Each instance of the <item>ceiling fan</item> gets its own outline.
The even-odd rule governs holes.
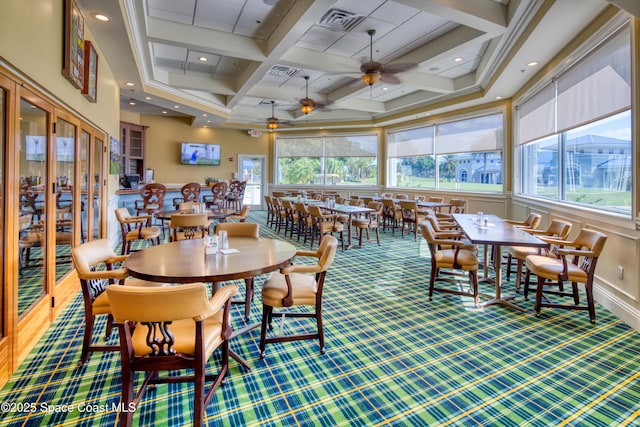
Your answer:
[[[367,85],[371,86],[381,80],[381,81],[393,84],[398,84],[402,82],[393,74],[406,71],[407,71],[418,66],[415,64],[392,64],[385,66],[380,63],[373,60],[373,37],[376,33],[376,29],[371,29],[366,32],[370,37],[370,57],[369,61],[364,63],[360,66],[360,71],[364,74],[360,77]]]
[[[309,76],[304,76],[306,87],[305,98],[299,100],[301,113],[308,114],[315,109],[324,109],[328,104],[323,103],[314,101],[313,99],[309,98],[308,91],[308,86]]]
[[[275,117],[274,107],[275,109],[275,101],[271,99],[271,105],[272,113],[271,117],[267,118],[266,125],[269,130],[274,130],[278,128],[280,126],[291,126],[290,122],[280,120]]]

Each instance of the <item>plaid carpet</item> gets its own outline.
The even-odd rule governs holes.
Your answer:
[[[248,373],[231,360],[229,381],[216,392],[204,416],[208,425],[301,426],[375,426],[470,425],[539,426],[560,425],[587,426],[638,425],[640,421],[640,335],[603,308],[597,307],[597,324],[590,324],[587,313],[544,308],[540,319],[533,315],[533,301],[515,300],[529,311],[524,314],[499,305],[476,309],[469,299],[437,292],[431,302],[427,300],[428,250],[424,241],[382,233],[382,247],[370,243],[338,254],[328,274],[324,302],[327,354],[319,355],[317,341],[268,344],[265,360],[259,360],[257,329],[232,341],[231,348],[248,359],[254,368]],[[82,338],[83,311],[80,295],[57,320],[0,393],[0,401],[13,403],[12,410],[35,409],[28,413],[3,413],[0,425],[52,425],[111,426],[117,422],[117,412],[111,408],[119,402],[120,379],[118,354],[93,353],[85,366],[77,368]],[[134,425],[191,425],[192,385],[162,385],[148,392],[134,417]],[[313,330],[313,323],[304,319],[287,319],[284,324],[287,331]],[[265,212],[255,212],[249,220],[260,222],[263,237],[283,238],[265,226]],[[252,321],[261,319],[260,291],[263,276],[257,282],[257,294],[252,309]],[[233,320],[235,328],[243,326],[242,306],[234,306]],[[52,405],[74,405],[68,413]],[[506,283],[505,292],[509,295],[513,285]]]

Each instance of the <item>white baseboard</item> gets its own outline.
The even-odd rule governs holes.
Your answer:
[[[594,284],[594,298],[598,303],[610,311],[634,329],[640,332],[640,311],[636,309],[607,290]]]

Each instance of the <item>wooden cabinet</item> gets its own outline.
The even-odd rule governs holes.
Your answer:
[[[145,141],[145,137],[146,127],[129,123],[120,122],[121,134],[121,156],[121,175],[130,174],[138,174],[143,180],[145,167],[144,163]]]

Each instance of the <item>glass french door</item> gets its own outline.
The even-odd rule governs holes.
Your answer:
[[[75,153],[77,126],[59,117],[56,121],[55,150],[55,220],[55,274],[56,282],[72,270],[72,264],[70,252],[75,240],[75,195],[74,187],[75,179]]]
[[[266,157],[257,155],[238,155],[238,171],[239,179],[247,182],[243,203],[244,205],[248,205],[252,208],[259,210],[263,210],[263,204],[264,196],[263,189],[266,188]]]
[[[19,203],[17,215],[18,225],[17,247],[18,261],[17,310],[18,318],[23,316],[40,302],[48,293],[46,277],[47,273],[46,262],[47,257],[46,248],[47,224],[46,220],[48,179],[47,158],[50,135],[49,131],[50,111],[36,97],[20,98],[19,111],[20,119],[18,132],[19,156],[18,168],[19,176],[19,184],[18,195]]]

